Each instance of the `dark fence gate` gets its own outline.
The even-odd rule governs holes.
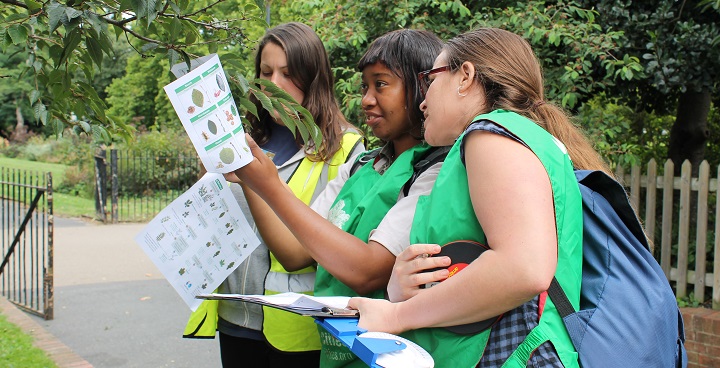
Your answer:
[[[175,199],[197,182],[201,166],[197,156],[182,153],[172,154],[159,154],[151,152],[120,151],[116,149],[97,150],[95,157],[95,180],[96,218],[104,222],[137,222],[148,221]]]
[[[47,320],[53,319],[54,292],[53,275],[53,229],[52,174],[4,168],[0,168],[0,214],[1,218],[0,245],[0,294],[25,311],[38,315]]]

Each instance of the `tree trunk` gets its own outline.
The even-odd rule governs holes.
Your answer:
[[[14,142],[23,143],[27,140],[28,135],[27,132],[27,128],[24,122],[24,118],[19,104],[15,100],[16,110],[16,118],[17,120],[16,125],[10,136],[9,140]]]
[[[688,90],[679,97],[678,104],[676,121],[671,129],[669,146],[668,151],[669,158],[672,159],[675,165],[675,174],[679,175],[681,166],[684,160],[691,160],[693,176],[696,176],[701,162],[704,158],[706,143],[709,137],[709,133],[707,120],[710,109],[711,99],[710,91],[706,89],[699,92]]]

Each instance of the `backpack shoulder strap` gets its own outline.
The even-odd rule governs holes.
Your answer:
[[[625,225],[648,251],[649,247],[646,235],[635,212],[629,202],[627,194],[623,186],[614,179],[602,171],[580,170],[574,172],[579,183],[606,199]]]
[[[625,190],[622,185],[602,171],[580,170],[575,170],[575,174],[583,196],[583,204],[584,208],[589,195],[588,191],[596,193],[606,199],[612,208],[625,225],[643,246],[648,250],[649,248],[646,236],[635,213],[630,204]],[[575,311],[558,281],[554,277],[549,288],[548,294],[555,305],[558,311],[563,318],[575,312]]]
[[[372,150],[368,151],[363,154],[355,161],[351,167],[349,176],[352,176],[358,170],[367,163],[375,159],[378,155],[381,149],[382,148],[377,148]]]
[[[420,175],[435,164],[439,162],[443,162],[450,150],[451,146],[443,146],[441,147],[435,147],[427,151],[424,156],[419,161],[414,164],[414,170],[413,174],[403,187],[403,192],[405,196],[407,196],[411,187]]]

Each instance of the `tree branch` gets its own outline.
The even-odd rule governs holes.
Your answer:
[[[10,0],[0,0],[0,2],[11,5],[21,7],[25,9],[28,9],[28,6],[22,2],[18,1]]]

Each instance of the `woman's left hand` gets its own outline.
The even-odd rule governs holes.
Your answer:
[[[390,302],[386,300],[357,297],[352,297],[348,304],[348,308],[358,310],[360,315],[358,326],[369,331],[378,332],[385,332],[393,334],[398,334],[404,332],[398,321],[396,316],[398,304]]]

